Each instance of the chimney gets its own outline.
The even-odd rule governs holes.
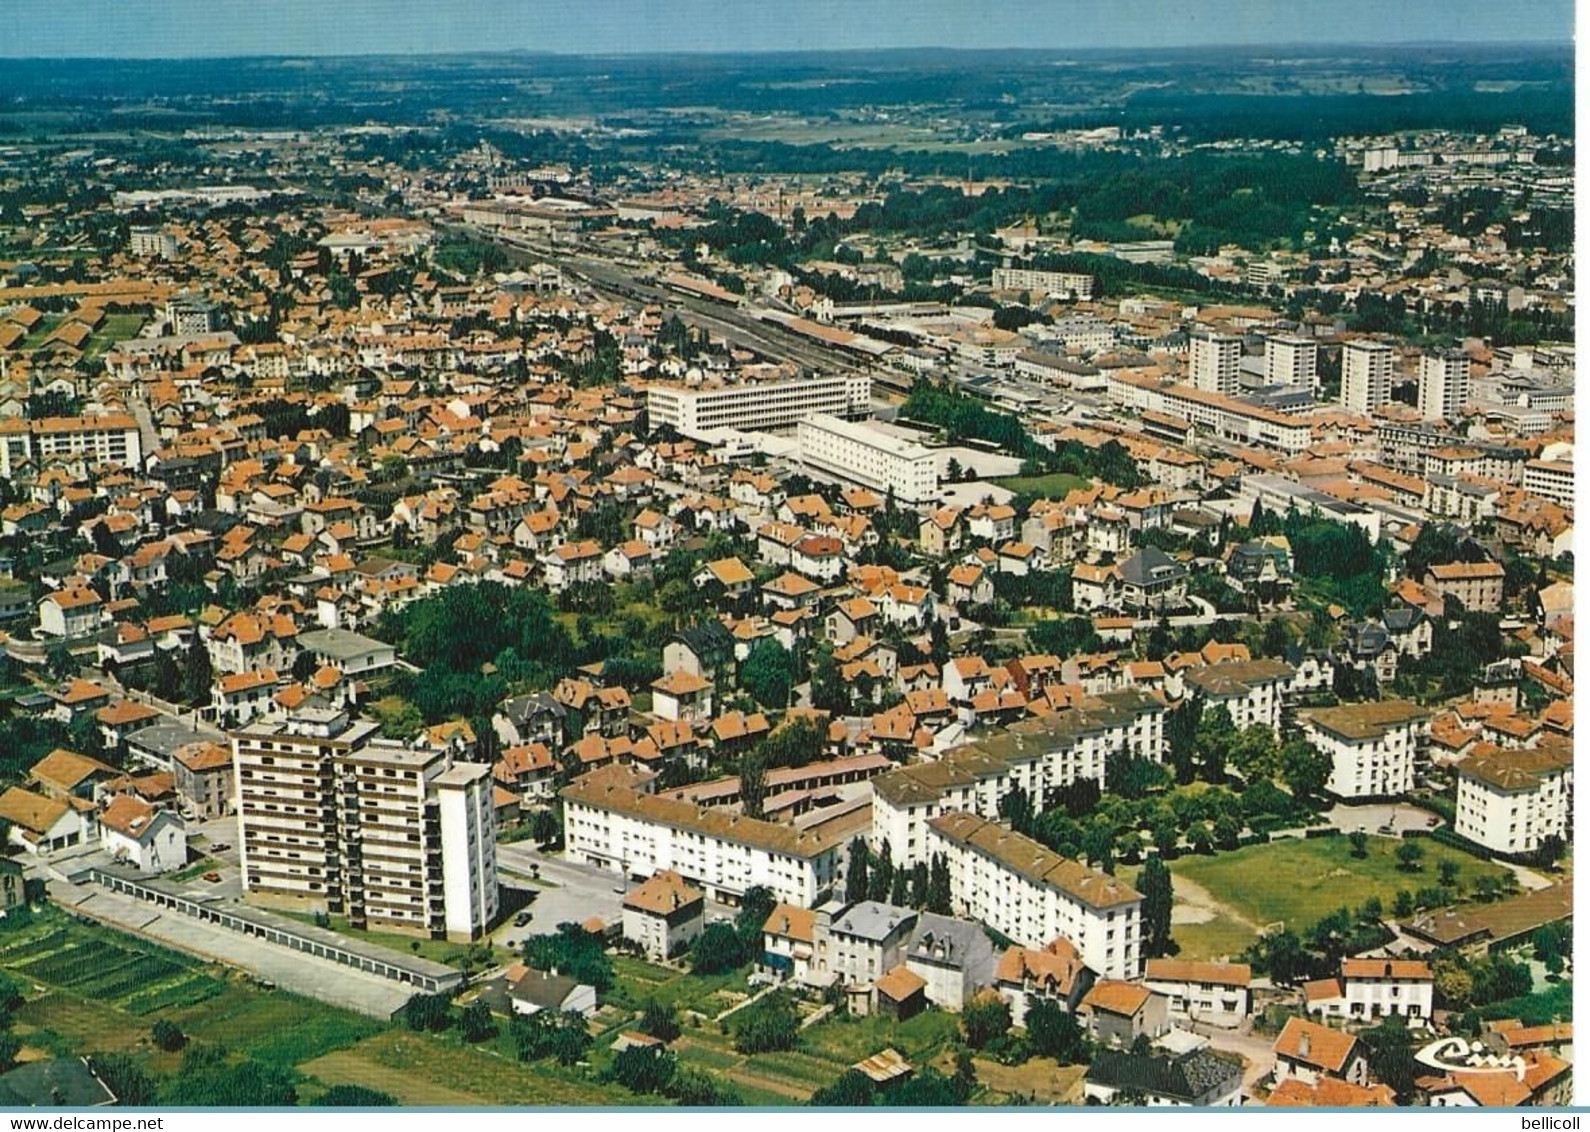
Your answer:
[[[1311,1047],[1311,1038],[1309,1034],[1305,1032],[1300,1037],[1298,1045],[1298,1051],[1300,1056],[1305,1058],[1309,1056]]]

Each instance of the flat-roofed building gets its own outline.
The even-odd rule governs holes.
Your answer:
[[[1105,979],[1136,979],[1141,973],[1141,894],[1119,879],[1057,854],[1030,838],[968,812],[946,813],[927,823],[929,857],[941,852],[948,863],[952,904],[957,914],[977,920],[1023,946],[1037,948],[1061,936],[1072,943],[1086,966]]]
[[[692,438],[715,429],[731,428],[749,431],[767,431],[792,427],[807,417],[822,414],[844,417],[863,417],[871,412],[871,378],[865,375],[804,374],[793,378],[772,380],[747,380],[695,386],[673,383],[653,383],[646,387],[648,417],[652,427],[667,425]]]
[[[1457,833],[1493,851],[1506,854],[1526,854],[1538,851],[1548,836],[1568,840],[1572,817],[1573,751],[1570,739],[1552,737],[1542,740],[1538,747],[1489,751],[1469,756],[1456,765],[1457,807],[1454,829]]]
[[[1315,389],[1319,386],[1318,365],[1318,344],[1313,338],[1286,335],[1265,338],[1264,375],[1267,384],[1292,386]]]
[[[1372,413],[1390,401],[1394,369],[1394,354],[1390,344],[1360,339],[1345,343],[1342,354],[1342,372],[1341,403],[1347,410],[1358,413]]]
[[[825,413],[800,420],[797,436],[802,464],[883,493],[892,492],[897,502],[913,506],[937,501],[939,485],[935,453],[915,442]]]
[[[1243,339],[1237,335],[1206,331],[1194,332],[1189,338],[1189,381],[1195,389],[1205,392],[1227,395],[1236,394],[1239,384],[1239,373],[1243,349]]]
[[[1418,381],[1418,411],[1425,420],[1442,420],[1455,421],[1469,401],[1470,389],[1470,359],[1463,350],[1446,350],[1425,354],[1421,357]]]
[[[1574,507],[1574,479],[1573,464],[1571,460],[1532,460],[1525,464],[1523,475],[1523,487],[1526,492],[1539,496],[1566,508]]]
[[[1408,701],[1392,700],[1318,709],[1302,713],[1299,720],[1305,738],[1333,761],[1327,790],[1341,798],[1386,797],[1402,795],[1414,787],[1419,751],[1429,731],[1430,711]]]

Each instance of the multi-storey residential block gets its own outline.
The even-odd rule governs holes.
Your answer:
[[[1392,700],[1318,709],[1301,714],[1300,719],[1304,737],[1332,759],[1332,770],[1326,789],[1341,798],[1397,796],[1413,788],[1420,744],[1428,734],[1430,711],[1408,701]]]
[[[748,889],[760,885],[770,888],[780,902],[811,908],[826,898],[839,875],[844,836],[799,831],[793,827],[750,818],[671,799],[642,794],[620,787],[577,781],[564,789],[566,853],[570,859],[614,871],[624,877],[647,877],[661,870],[671,870],[720,901],[737,901]]]
[[[239,846],[245,897],[261,904],[346,915],[352,924],[434,937],[467,940],[481,936],[499,911],[492,785],[488,766],[453,765],[447,752],[413,750],[371,741],[376,725],[363,721],[311,734],[283,723],[258,723],[232,733],[233,760],[238,799]]]
[[[1569,838],[1572,816],[1573,752],[1569,741],[1549,737],[1534,748],[1511,749],[1471,755],[1457,765],[1457,810],[1454,829],[1459,834],[1497,853],[1526,854],[1538,851],[1546,837]]]
[[[1574,479],[1573,464],[1571,460],[1531,460],[1524,466],[1523,481],[1524,490],[1566,508],[1572,508],[1574,501]]]
[[[1459,349],[1424,354],[1420,361],[1418,384],[1418,409],[1423,419],[1455,421],[1469,400],[1470,382],[1470,361],[1467,354]]]
[[[1116,878],[1054,853],[1034,840],[970,813],[947,813],[927,823],[929,857],[942,852],[948,862],[952,903],[958,914],[980,921],[1023,946],[1037,948],[1060,936],[1070,941],[1090,969],[1106,979],[1135,979],[1141,974],[1141,894]]]
[[[992,277],[992,289],[997,290],[1029,290],[1039,297],[1055,294],[1066,294],[1085,302],[1092,298],[1094,280],[1090,274],[1015,268],[993,268]]]
[[[1373,413],[1390,400],[1392,379],[1394,372],[1394,354],[1390,344],[1361,339],[1345,343],[1342,353],[1341,404],[1350,411],[1361,413]]]
[[[1192,386],[1199,391],[1228,395],[1233,394],[1238,390],[1238,376],[1244,343],[1240,336],[1209,331],[1201,331],[1191,335],[1189,345],[1189,379]]]
[[[647,386],[647,409],[651,426],[667,425],[690,437],[718,428],[764,431],[792,427],[805,418],[819,414],[847,417],[865,416],[870,412],[871,378],[867,376],[810,374],[788,379],[691,386],[658,383]]]
[[[1317,388],[1319,383],[1318,368],[1318,343],[1312,338],[1288,335],[1265,338],[1264,373],[1266,383]]]
[[[46,418],[35,420],[8,418],[0,421],[0,476],[12,478],[24,464],[75,464],[138,469],[144,457],[137,422],[127,414],[104,414],[95,416]]]
[[[1475,563],[1460,562],[1434,565],[1430,567],[1423,581],[1425,588],[1434,593],[1457,598],[1469,612],[1497,613],[1501,611],[1504,590],[1505,570],[1499,563],[1487,561]]]
[[[1279,730],[1283,699],[1296,674],[1296,669],[1283,661],[1268,659],[1232,661],[1190,669],[1182,677],[1188,692],[1202,695],[1205,710],[1225,706],[1238,729],[1259,725]]]

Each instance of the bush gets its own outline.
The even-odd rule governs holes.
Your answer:
[[[186,1036],[176,1024],[167,1019],[160,1019],[154,1023],[151,1029],[151,1036],[157,1047],[166,1052],[175,1052],[181,1049],[186,1043]]]
[[[792,1049],[797,1045],[799,1034],[799,1015],[790,997],[785,992],[775,992],[737,1013],[734,1018],[734,1047],[738,1052],[751,1054]]]

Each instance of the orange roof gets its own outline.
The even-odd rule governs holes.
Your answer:
[[[1266,1103],[1271,1107],[1391,1107],[1395,1105],[1395,1094],[1389,1086],[1381,1084],[1366,1087],[1329,1077],[1320,1078],[1315,1085],[1310,1085],[1297,1078],[1289,1077],[1276,1087]]]
[[[1101,980],[1092,987],[1082,1001],[1082,1006],[1092,1009],[1125,1016],[1132,1016],[1139,1012],[1149,1000],[1153,992],[1139,985],[1116,980]]]
[[[687,884],[679,874],[670,870],[661,870],[628,893],[623,903],[624,908],[666,917],[679,909],[703,902],[703,893]]]
[[[902,1002],[925,988],[926,981],[903,964],[894,968],[878,979],[875,984],[879,992],[895,1002]]]
[[[1354,1036],[1292,1016],[1273,1045],[1276,1054],[1298,1062],[1337,1072],[1344,1069],[1357,1043]],[[1309,1051],[1304,1055],[1301,1047],[1306,1044]]]
[[[1354,979],[1433,980],[1433,973],[1428,963],[1420,960],[1374,959],[1361,959],[1343,958],[1342,963],[1342,978]]]
[[[1251,967],[1246,964],[1181,960],[1169,958],[1149,959],[1145,965],[1145,979],[1172,982],[1196,982],[1216,985],[1245,987],[1251,984]]]
[[[792,905],[780,903],[774,909],[765,922],[762,929],[764,933],[810,944],[815,940],[815,911]]]

